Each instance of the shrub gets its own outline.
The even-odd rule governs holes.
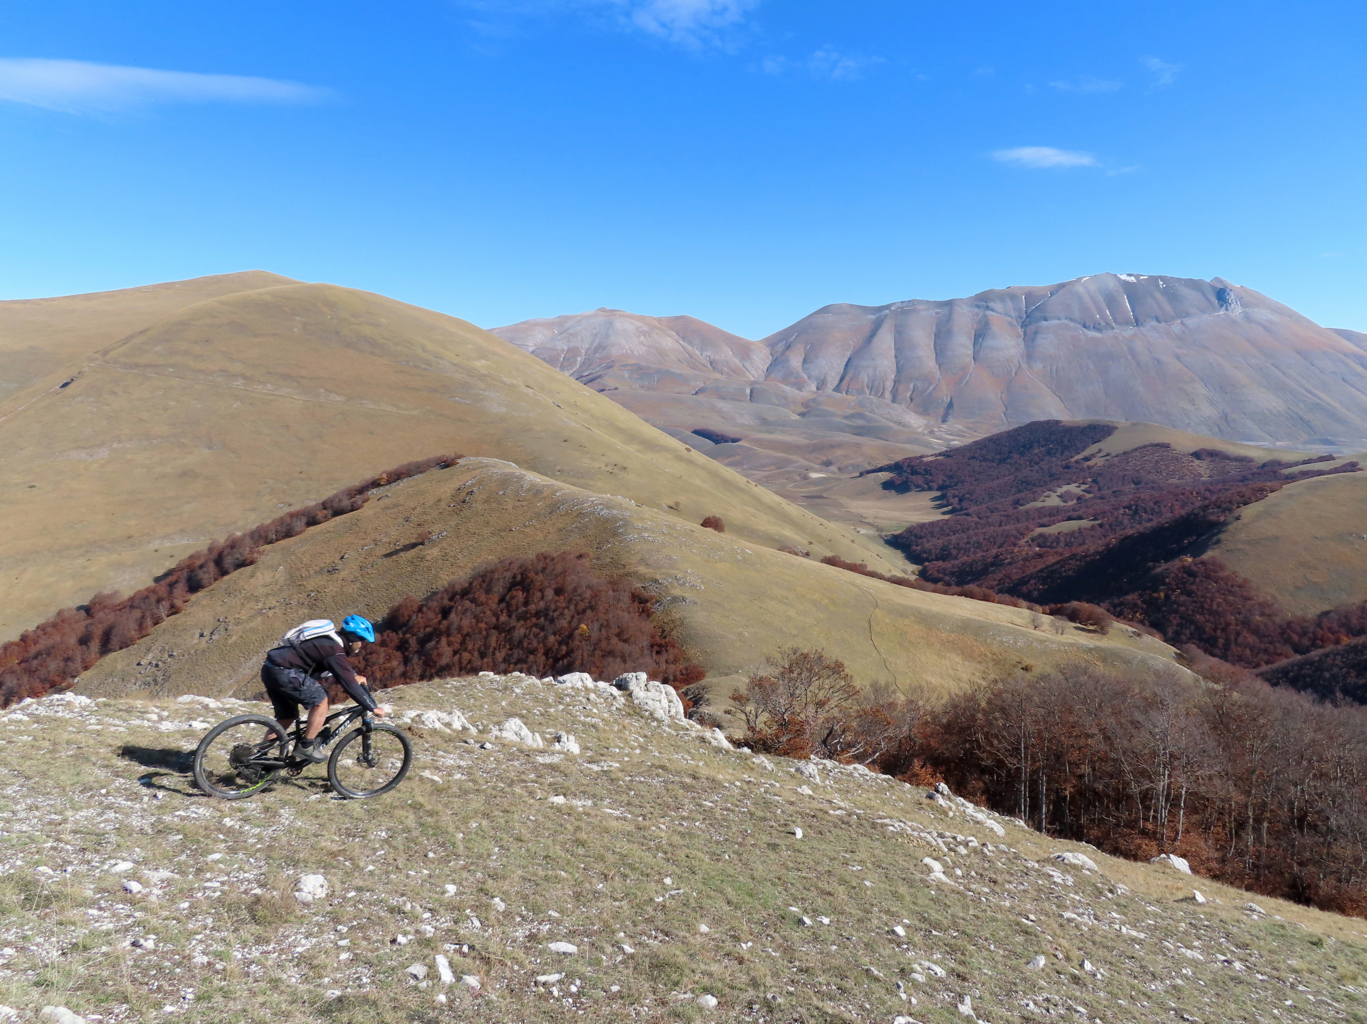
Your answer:
[[[743,439],[738,436],[730,435],[714,429],[708,428],[694,428],[691,432],[697,435],[716,444],[738,443]]]
[[[406,463],[359,484],[341,489],[321,502],[286,513],[243,534],[233,535],[185,558],[150,585],[125,598],[115,594],[96,594],[86,605],[60,610],[53,617],[0,647],[0,707],[66,687],[105,655],[128,647],[144,637],[168,617],[183,611],[192,596],[238,569],[256,563],[263,547],[300,534],[309,528],[358,509],[369,500],[368,491],[454,463],[462,456],[448,455]]]
[[[703,678],[701,666],[687,661],[679,643],[651,621],[655,599],[626,579],[606,577],[593,568],[587,554],[543,553],[528,557],[510,557],[478,568],[468,580],[447,585],[424,600],[411,596],[396,604],[378,624],[376,643],[365,647],[355,662],[377,688],[484,671],[506,673],[516,671],[542,676],[582,671],[602,680],[627,672],[642,671],[681,690]]]
[[[720,516],[709,515],[699,524],[704,528],[710,529],[720,533],[725,533],[725,526],[723,521]]]
[[[1064,604],[1051,606],[1044,610],[1049,614],[1056,615],[1076,624],[1094,629],[1104,634],[1108,632],[1115,619],[1109,612],[1099,606],[1083,602],[1068,602]]]

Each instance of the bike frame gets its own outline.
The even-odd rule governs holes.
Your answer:
[[[252,764],[266,770],[283,770],[304,762],[288,757],[287,751],[291,738],[286,729],[285,734],[264,743],[260,753],[251,759]],[[370,757],[370,746],[371,718],[369,712],[359,706],[331,713],[325,720],[324,729],[334,737],[359,717],[362,721],[363,743],[363,756]],[[301,719],[296,721],[293,733],[296,740],[302,737],[304,723]],[[263,756],[270,748],[278,746],[281,753],[278,758],[267,758]],[[340,723],[333,729],[331,724],[339,719]]]

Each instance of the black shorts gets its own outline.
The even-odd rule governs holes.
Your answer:
[[[300,670],[283,668],[267,662],[262,666],[261,679],[274,710],[276,721],[286,722],[297,718],[300,704],[308,711],[327,701],[327,694],[320,683]]]

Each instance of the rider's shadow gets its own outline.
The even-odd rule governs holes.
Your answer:
[[[207,797],[196,785],[193,779],[194,751],[188,752],[179,749],[146,747],[137,745],[124,745],[119,753],[121,757],[154,770],[140,776],[137,781],[146,788],[193,798]],[[284,785],[297,789],[331,791],[325,780],[319,787],[315,780],[282,776],[270,784],[265,791]]]

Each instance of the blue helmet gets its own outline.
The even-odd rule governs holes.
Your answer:
[[[375,639],[375,629],[370,621],[358,615],[349,615],[342,621],[342,630],[368,642],[374,643]]]

